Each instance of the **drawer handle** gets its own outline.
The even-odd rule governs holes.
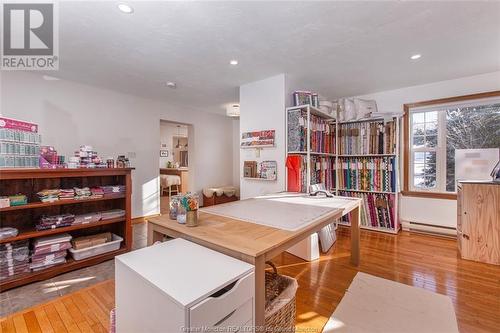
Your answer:
[[[236,285],[238,281],[235,281],[230,284],[217,291],[208,297],[210,297],[217,298],[225,294],[233,289],[235,285]]]
[[[237,310],[238,309],[235,309],[216,323],[215,322],[214,326],[218,326],[219,325],[225,321],[233,315]]]

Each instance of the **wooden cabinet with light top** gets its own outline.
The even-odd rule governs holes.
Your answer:
[[[500,265],[500,183],[489,181],[462,181],[458,183],[457,192],[457,238],[459,251],[462,258],[491,264]]]

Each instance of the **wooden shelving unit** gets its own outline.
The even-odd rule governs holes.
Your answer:
[[[71,258],[67,259],[67,263],[54,266],[43,270],[26,273],[1,281],[0,288],[3,291],[33,282],[45,280],[64,273],[78,269],[98,264],[111,259],[118,255],[125,253],[129,251],[124,245],[118,250],[109,252],[82,260],[76,261]]]
[[[0,244],[63,233],[69,233],[74,237],[108,231],[115,233],[124,239],[119,250],[76,261],[68,255],[66,263],[58,265],[39,271],[33,271],[8,278],[0,281],[0,287],[2,291],[36,281],[47,279],[66,272],[96,264],[111,259],[116,255],[130,251],[132,244],[131,211],[131,196],[132,186],[131,173],[134,168],[119,168],[107,169],[0,169],[0,196],[11,195],[21,193],[28,196],[28,204],[20,206],[14,206],[0,209],[0,227],[16,227],[19,231],[17,236],[0,240]],[[111,195],[100,198],[79,200],[75,199],[49,202],[40,202],[36,193],[44,189],[83,187],[103,186],[106,185],[125,185],[125,195]],[[55,215],[65,213],[80,214],[103,211],[117,208],[125,210],[125,217],[103,220],[95,222],[37,231],[35,225],[42,215]]]
[[[73,199],[59,200],[51,202],[35,202],[29,203],[25,205],[15,206],[0,208],[0,213],[3,212],[19,210],[28,209],[32,209],[63,205],[76,204],[102,201],[109,200],[122,199],[126,196],[120,195],[112,196],[100,198],[84,199],[77,200]]]

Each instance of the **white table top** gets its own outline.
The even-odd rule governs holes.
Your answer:
[[[115,257],[115,261],[120,261],[161,291],[182,307],[188,307],[212,294],[223,286],[227,285],[254,270],[254,266],[180,238],[134,251]]]
[[[301,229],[313,221],[329,213],[333,210],[342,209],[349,211],[359,204],[361,199],[335,196],[331,197],[320,196],[314,197],[300,193],[277,193],[279,194],[267,195],[208,207],[200,209],[200,211],[220,216],[272,227],[285,230],[294,231]]]

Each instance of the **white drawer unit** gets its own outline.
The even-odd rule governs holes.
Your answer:
[[[115,257],[116,325],[118,333],[155,332],[190,332],[218,331],[235,332],[242,331],[249,332],[254,325],[254,266],[182,239],[177,239]]]

